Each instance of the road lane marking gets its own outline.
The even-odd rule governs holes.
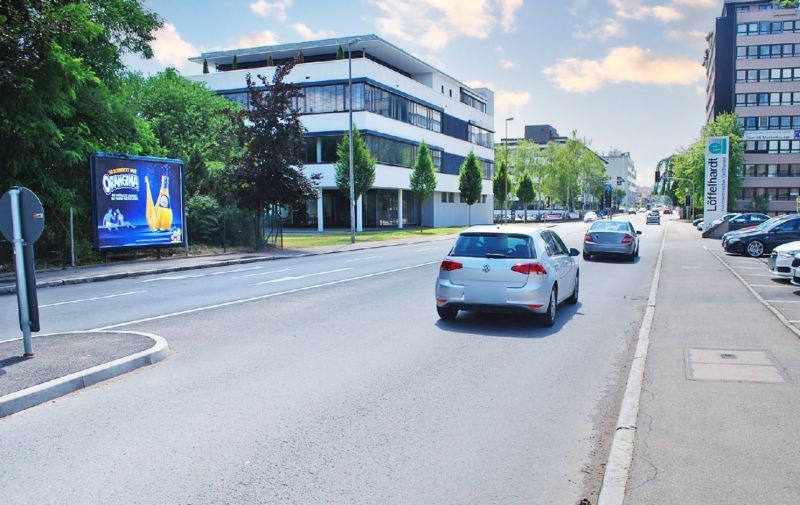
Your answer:
[[[380,258],[380,256],[368,256],[370,257],[360,258],[356,258],[347,260],[344,262],[353,262],[364,261],[373,259]]]
[[[437,260],[379,272],[348,278],[272,293],[225,302],[217,304],[154,316],[96,328],[91,331],[102,331],[120,327],[189,314],[261,300],[322,288],[389,274],[441,263]]]
[[[800,303],[800,300],[765,300],[766,302],[773,303]]]
[[[763,266],[759,267],[750,267],[738,266],[734,268],[740,269],[763,270],[764,267]],[[742,274],[745,275],[751,275],[749,274]]]
[[[345,271],[347,270],[351,270],[351,268],[341,268],[332,270],[313,273],[296,276],[291,276],[283,277],[266,281],[259,282],[254,284],[255,286],[262,285],[283,282],[294,280],[304,279],[310,277]]]
[[[750,286],[755,287],[776,288],[794,287],[791,285],[784,285],[778,284],[768,285],[754,284],[750,284]]]
[[[755,274],[743,273],[740,275],[746,276],[765,277],[772,278],[776,276],[769,274]]]
[[[437,248],[428,247],[426,248],[415,249],[412,251],[417,252],[424,252],[434,250]]]
[[[146,293],[146,290],[140,290],[138,291],[134,291],[103,296],[99,296],[88,298],[65,301],[48,304],[39,305],[39,308],[51,307],[92,301],[114,298],[124,296],[129,296],[135,294]]]
[[[293,268],[285,268],[287,269],[274,270],[249,274],[238,276],[231,277],[234,279],[249,278],[249,277],[266,275],[271,274],[277,273],[281,273],[293,270]]]
[[[228,270],[198,274],[190,274],[167,276],[160,276],[155,278],[138,281],[140,283],[148,283],[157,281],[172,280],[178,280],[190,278],[199,278],[209,276],[213,276],[246,271],[259,270],[265,268],[264,266],[258,266],[254,267],[250,267]]]

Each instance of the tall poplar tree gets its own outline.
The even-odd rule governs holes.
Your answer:
[[[422,232],[424,203],[435,191],[437,182],[432,158],[427,144],[423,141],[417,151],[417,157],[412,171],[410,175],[410,188],[414,195],[416,200],[420,205],[420,232]]]
[[[354,200],[351,211],[355,213],[355,204],[359,197],[371,189],[375,179],[375,168],[376,160],[372,155],[358,129],[354,125],[353,130],[353,160]],[[349,135],[345,135],[337,148],[336,175],[336,185],[349,201],[350,195],[349,172]]]
[[[469,210],[469,224],[471,227],[471,206],[480,200],[482,189],[482,173],[480,164],[473,151],[470,151],[467,156],[460,169],[459,176],[459,188],[461,201],[468,204]]]

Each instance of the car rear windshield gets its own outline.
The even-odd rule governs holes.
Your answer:
[[[460,235],[450,254],[451,256],[474,257],[489,257],[519,259],[535,259],[536,255],[531,236],[525,235],[490,233],[465,233]]]
[[[597,221],[591,226],[590,231],[604,231],[625,232],[629,232],[628,223],[624,222],[614,221]]]

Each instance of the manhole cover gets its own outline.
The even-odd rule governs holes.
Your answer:
[[[784,383],[786,380],[776,362],[769,351],[763,350],[728,350],[706,349],[689,349],[686,353],[687,377],[691,380],[702,380],[777,383]]]

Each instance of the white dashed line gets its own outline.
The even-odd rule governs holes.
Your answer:
[[[260,282],[253,285],[262,285],[283,282],[308,278],[310,277],[340,272],[348,270],[351,270],[351,268],[341,268],[328,271],[324,271],[296,276],[291,276],[265,281]]]
[[[40,308],[59,306],[68,304],[72,304],[93,301],[105,299],[109,299],[123,296],[127,296],[135,294],[146,293],[146,290],[141,290],[139,291],[134,291],[116,294],[80,299],[58,302],[50,304],[39,305]]]
[[[272,274],[277,273],[281,273],[293,270],[293,268],[288,268],[284,269],[269,271],[261,272],[250,274],[248,274],[240,276],[236,276],[232,277],[234,279],[247,278],[255,276],[259,276]]]

